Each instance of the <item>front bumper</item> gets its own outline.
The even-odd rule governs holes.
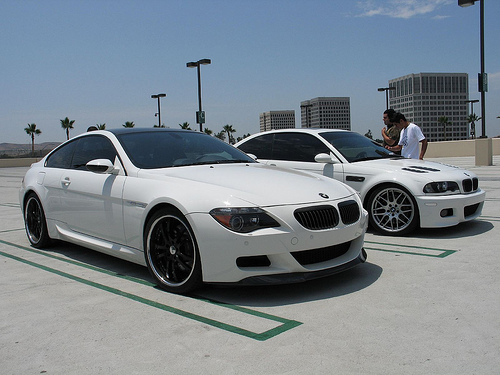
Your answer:
[[[454,226],[462,222],[473,220],[480,216],[483,208],[486,192],[480,189],[472,194],[466,194],[442,196],[423,196],[415,197],[418,205],[420,216],[420,226],[423,228],[434,228]]]
[[[224,228],[211,217],[205,214],[195,214],[187,215],[197,236],[202,266],[203,281],[207,283],[262,283],[269,279],[279,283],[288,282],[282,280],[303,280],[320,277],[339,272],[361,262],[366,258],[363,254],[363,247],[364,237],[368,221],[366,211],[362,210],[358,221],[349,225],[340,225],[334,229],[322,230],[308,230],[300,226],[297,222],[277,228],[269,228],[245,234],[235,233]],[[336,247],[345,247],[339,254],[332,257],[310,262],[297,260],[297,253],[307,258],[309,252],[334,251]],[[269,264],[258,264],[250,266],[237,266],[238,259],[251,257],[265,258]],[[294,216],[284,215],[284,211],[292,211],[297,207],[273,207],[267,211],[280,218]]]

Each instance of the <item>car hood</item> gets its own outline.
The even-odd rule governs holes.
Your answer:
[[[415,159],[395,158],[389,158],[387,159],[381,159],[351,163],[351,165],[361,167],[366,167],[367,171],[372,170],[370,174],[373,174],[373,170],[378,170],[378,172],[401,172],[407,174],[413,175],[415,179],[422,179],[435,181],[438,180],[448,179],[453,180],[458,179],[458,180],[469,177],[475,177],[475,174],[459,167],[434,162]]]
[[[204,197],[223,201],[228,205],[238,205],[243,201],[260,206],[268,206],[325,202],[332,200],[343,199],[354,194],[354,190],[342,183],[322,176],[293,170],[251,163],[252,164],[226,164],[178,167],[165,169],[151,170],[140,170],[140,177],[165,180],[182,188],[184,193],[199,195],[201,191]]]

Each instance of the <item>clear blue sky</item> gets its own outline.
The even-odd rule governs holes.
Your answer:
[[[478,99],[477,74],[480,70],[479,47],[479,2],[468,8],[459,8],[457,0],[198,0],[81,0],[45,0],[41,1],[1,0],[0,5],[0,125],[1,133],[0,142],[29,143],[30,139],[23,129],[30,123],[36,123],[42,134],[36,138],[36,143],[66,140],[59,120],[67,117],[76,121],[71,136],[84,132],[88,126],[105,122],[107,128],[121,127],[126,121],[133,121],[137,127],[152,127],[156,122],[157,101],[150,94],[167,93],[162,102],[162,123],[176,129],[180,123],[188,122],[196,129],[197,91],[196,70],[187,68],[185,63],[205,58],[212,59],[212,65],[202,66],[202,97],[208,128],[218,132],[228,123],[237,130],[236,136],[259,132],[259,113],[271,110],[296,110],[296,127],[300,127],[300,101],[322,96],[350,96],[352,129],[364,134],[369,128],[377,137],[382,126],[382,113],[385,108],[385,95],[376,89],[387,86],[388,80],[411,73],[430,72],[457,72],[469,74],[470,99]],[[486,70],[489,74],[489,91],[487,95],[487,136],[500,136],[500,76],[500,0],[480,0],[486,3]],[[480,117],[480,106],[476,103],[475,111]]]

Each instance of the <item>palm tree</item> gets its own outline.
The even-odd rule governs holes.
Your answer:
[[[31,137],[32,145],[32,156],[34,156],[35,152],[35,135],[38,135],[42,133],[41,130],[37,129],[35,123],[32,123],[27,125],[29,126],[24,129],[29,136]]]
[[[213,131],[205,127],[203,131],[205,131],[203,132],[209,135],[212,135],[213,133]]]
[[[230,144],[234,144],[235,142],[235,140],[232,134],[232,133],[236,132],[232,125],[231,125],[228,124],[223,126],[223,131],[227,134],[228,138],[228,143]]]
[[[106,126],[106,123],[102,123],[104,124],[96,124],[97,129],[100,130],[105,130]]]
[[[70,136],[70,129],[73,129],[73,125],[75,121],[76,120],[69,120],[69,119],[67,116],[63,121],[61,118],[60,122],[63,129],[65,129],[67,137],[67,140],[69,140]]]
[[[439,118],[438,121],[443,127],[444,141],[446,141],[447,140],[446,135],[446,126],[451,125],[453,125],[452,124],[446,116],[443,116]]]
[[[215,137],[223,141],[225,140],[226,134],[224,130],[220,132],[215,134]]]
[[[240,137],[237,137],[236,141],[238,142],[246,138],[247,137],[248,137],[252,134],[248,133]]]
[[[481,118],[482,117],[478,117],[474,112],[473,114],[469,114],[469,115],[467,118],[467,122],[470,123],[471,129],[471,138],[474,139],[476,138],[475,133],[475,122],[479,121]]]
[[[184,124],[179,124],[180,128],[182,129],[189,130],[193,130],[190,128],[190,124],[187,122],[182,123]]]
[[[133,121],[132,122],[128,121],[126,122],[124,123],[126,124],[122,124],[123,127],[128,128],[133,128],[135,125]]]

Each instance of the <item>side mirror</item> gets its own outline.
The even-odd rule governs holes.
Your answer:
[[[108,159],[96,159],[90,161],[86,164],[86,168],[90,171],[95,173],[104,174],[117,174],[119,170],[115,168],[114,164]]]
[[[325,153],[321,153],[317,155],[314,158],[316,162],[321,163],[334,164],[339,162],[331,155],[329,155]]]

